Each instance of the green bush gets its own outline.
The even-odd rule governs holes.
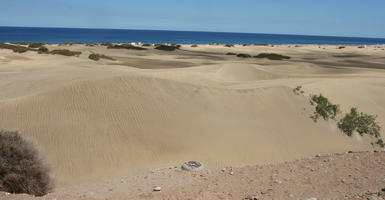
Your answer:
[[[0,130],[0,190],[11,193],[24,193],[39,196],[43,196],[52,190],[53,186],[53,182],[49,175],[50,168],[48,167],[35,144],[21,137],[18,132],[6,131]]]
[[[226,44],[225,47],[234,47],[234,45],[232,44]]]
[[[158,50],[169,51],[174,51],[180,48],[180,45],[158,45],[154,48]]]
[[[70,56],[78,56],[82,53],[77,51],[72,51],[64,49],[60,49],[62,50],[54,50],[50,52],[49,53],[53,55],[57,55]]]
[[[314,94],[311,98],[311,103],[312,105],[316,104],[316,109],[313,116],[310,117],[315,121],[316,121],[321,117],[325,120],[326,120],[330,119],[328,118],[335,119],[336,115],[340,112],[339,107],[339,105],[333,104],[325,97],[321,94],[319,96],[315,95]]]
[[[290,57],[288,56],[284,56],[279,54],[271,53],[262,53],[256,56],[253,57],[256,58],[266,58],[270,60],[277,60],[290,59]]]
[[[351,136],[354,131],[357,131],[360,135],[367,134],[374,136],[377,138],[380,136],[380,131],[381,129],[379,125],[377,124],[375,115],[368,115],[363,113],[359,113],[356,108],[351,108],[350,113],[348,113],[339,121],[338,126],[343,132],[349,136]]]
[[[122,49],[137,50],[147,50],[147,49],[142,47],[136,46],[129,44],[120,44],[116,45],[112,44],[108,44],[107,47],[109,49]]]
[[[237,57],[244,58],[248,58],[252,57],[248,54],[240,53],[242,54],[237,54]]]
[[[31,43],[27,46],[30,48],[39,48],[43,46],[45,44],[43,43]]]
[[[377,144],[381,147],[384,148],[385,146],[384,141],[381,139],[377,139],[379,140],[375,143]]]
[[[89,59],[96,61],[101,60],[99,59],[103,59],[114,60],[114,59],[108,56],[101,54],[97,54],[93,53],[89,55]]]
[[[72,46],[74,43],[72,42],[65,42],[64,45]]]
[[[47,48],[43,46],[39,48],[38,51],[39,54],[45,54],[49,52],[48,48]]]

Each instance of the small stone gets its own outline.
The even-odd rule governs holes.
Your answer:
[[[224,172],[226,171],[226,168],[222,168],[221,171]]]
[[[321,154],[317,154],[316,157],[321,157]]]
[[[196,161],[188,161],[183,164],[181,168],[184,170],[189,171],[200,171],[204,169],[204,167],[203,163]]]
[[[344,183],[347,181],[344,179],[342,179],[341,182]]]
[[[234,172],[232,171],[231,170],[230,175],[234,175]]]
[[[92,196],[96,193],[93,192],[88,193]]]
[[[120,183],[124,183],[124,180],[122,179],[121,178]]]
[[[313,168],[309,169],[313,172],[316,170]]]
[[[284,178],[284,182],[285,180],[286,182],[290,180],[288,178]]]
[[[295,196],[293,194],[289,194],[288,196],[289,198],[293,198]]]
[[[159,186],[155,186],[153,189],[153,191],[154,191],[158,192],[162,190],[163,189]]]
[[[354,180],[358,180],[358,177],[356,176],[353,177]]]
[[[275,180],[274,183],[279,184],[283,183],[279,180]]]
[[[324,170],[324,173],[327,174],[328,174],[328,170]]]
[[[313,197],[309,198],[305,200],[317,200],[317,198]]]

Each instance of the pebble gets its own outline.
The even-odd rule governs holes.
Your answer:
[[[341,182],[344,183],[347,181],[344,179],[342,179]]]
[[[161,191],[162,188],[159,186],[155,186],[153,189],[153,191]]]
[[[226,168],[222,168],[221,171],[224,172],[226,171]]]
[[[354,180],[358,180],[358,177],[356,176],[354,176]]]
[[[88,193],[92,196],[96,193],[93,192]]]
[[[308,200],[317,200],[317,198],[313,197],[311,198],[305,199]]]
[[[232,171],[231,170],[230,175],[234,175],[234,172]]]
[[[316,157],[321,157],[321,154],[317,154]]]
[[[328,174],[328,170],[324,170],[324,173],[327,174]]]
[[[287,178],[285,178],[284,181],[286,181],[286,182],[290,180]]]
[[[316,170],[313,168],[309,169],[313,172]]]
[[[293,198],[295,196],[293,194],[289,194],[288,196],[289,198]]]

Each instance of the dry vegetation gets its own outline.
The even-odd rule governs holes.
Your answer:
[[[49,175],[49,167],[44,162],[43,158],[34,143],[21,137],[18,132],[0,130],[0,191],[4,191],[12,193],[25,193],[33,195],[40,196],[47,194],[53,188],[52,181]]]

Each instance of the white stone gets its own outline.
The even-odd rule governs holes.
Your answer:
[[[153,189],[153,191],[161,191],[163,189],[159,186],[155,186]]]

